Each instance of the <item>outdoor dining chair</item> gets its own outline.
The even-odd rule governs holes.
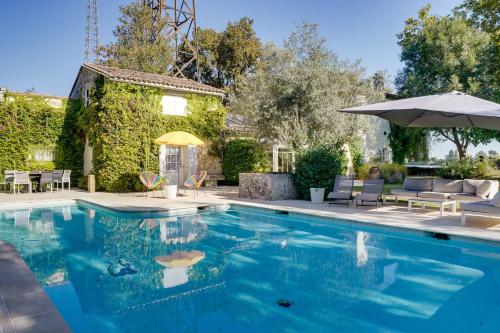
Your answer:
[[[54,173],[50,172],[43,171],[41,174],[39,183],[40,189],[40,191],[47,188],[48,187],[50,188],[50,192],[53,192],[53,183],[54,185],[53,178],[53,174]]]
[[[14,175],[16,171],[17,170],[5,170],[4,173],[4,180],[1,182],[0,183],[4,188],[6,191],[8,186],[12,186],[14,179]]]
[[[28,193],[32,194],[32,183],[29,176],[29,172],[17,172],[17,170],[14,174],[13,186],[14,194],[16,194],[16,187],[17,189],[17,193],[20,193],[20,187],[23,186],[27,186],[28,188]]]
[[[63,170],[55,170],[53,171],[52,172],[52,178],[56,191],[58,188],[58,184],[62,184]]]
[[[54,170],[53,176],[57,171],[57,177],[53,179],[55,186],[56,184],[56,189],[59,188],[59,184],[61,185],[61,189],[64,190],[64,185],[65,183],[68,184],[68,190],[70,190],[70,180],[71,170],[66,170],[60,171],[62,170],[56,170],[55,172]]]

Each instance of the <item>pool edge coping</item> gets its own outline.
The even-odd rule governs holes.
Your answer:
[[[435,233],[444,234],[451,237],[451,239],[465,241],[479,242],[487,245],[500,246],[500,234],[498,238],[488,237],[488,235],[465,235],[452,231],[443,229],[438,226],[432,226],[428,227],[424,226],[410,226],[393,224],[385,222],[372,222],[369,218],[357,217],[360,220],[355,220],[337,212],[319,211],[303,208],[276,206],[271,204],[263,203],[242,202],[238,201],[231,201],[230,206],[239,206],[257,208],[272,211],[284,211],[301,216],[306,216],[308,215],[321,218],[330,219],[339,219],[349,223],[363,225],[368,225],[372,227],[377,227],[402,231],[403,232],[430,233]]]
[[[36,279],[32,271],[18,252],[14,245],[5,241],[0,241],[0,330],[8,332],[15,332],[19,331],[33,333],[42,331],[68,333],[72,332],[68,324],[45,291]]]

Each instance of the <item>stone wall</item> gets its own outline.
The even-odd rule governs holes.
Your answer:
[[[282,173],[241,173],[239,176],[239,197],[244,198],[268,200],[279,200],[296,199],[296,192],[290,174]]]

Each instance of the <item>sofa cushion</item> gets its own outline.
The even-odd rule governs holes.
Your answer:
[[[424,192],[420,192],[418,193],[418,197],[427,198],[434,198],[445,199],[449,199],[450,197],[450,193],[437,192],[425,191]]]
[[[450,199],[454,200],[463,201],[477,201],[484,200],[474,194],[466,193],[453,193],[451,194],[450,195]]]
[[[416,192],[425,191],[432,191],[432,183],[433,179],[431,178],[423,178],[407,177],[404,182],[404,190],[411,191],[418,191]]]
[[[461,206],[463,211],[471,212],[490,213],[496,215],[500,215],[500,207],[498,207],[494,206],[491,202],[491,200],[486,200],[482,201],[474,202],[463,203]]]
[[[468,193],[475,194],[478,185],[482,184],[483,180],[465,179],[463,182],[463,191],[464,193]]]
[[[465,179],[463,183],[463,192],[467,193],[471,193],[476,194],[477,189],[487,180],[477,179]]]
[[[492,182],[485,180],[480,185],[476,187],[476,195],[482,198],[483,199],[487,199],[488,197],[488,195],[491,189]]]
[[[410,191],[402,189],[392,189],[391,192],[391,194],[399,197],[416,197],[418,196],[418,192],[416,191]]]
[[[432,191],[434,192],[451,193],[459,193],[463,192],[463,181],[461,180],[439,179],[433,179],[432,187]]]
[[[500,207],[500,192],[497,192],[494,197],[490,200],[492,204],[496,207]]]

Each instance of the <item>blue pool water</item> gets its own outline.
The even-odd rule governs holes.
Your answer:
[[[226,211],[172,217],[151,214],[119,213],[80,204],[63,206],[0,211],[0,239],[14,244],[71,327],[77,332],[340,332],[500,332],[500,248],[451,240],[438,240],[424,235],[386,230],[338,221],[301,216],[290,216],[269,211],[233,207]],[[114,277],[107,271],[111,263],[117,265],[118,259],[126,259],[138,273]]]

